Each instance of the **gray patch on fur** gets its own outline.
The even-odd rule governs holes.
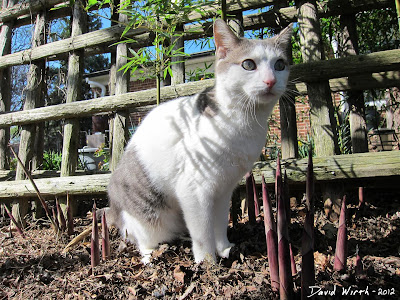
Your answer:
[[[119,223],[121,220],[120,212],[124,210],[136,218],[146,221],[153,224],[157,223],[161,211],[167,208],[167,204],[164,197],[151,182],[141,162],[135,149],[130,148],[126,150],[120,162],[118,167],[112,174],[108,188],[108,192],[110,204],[110,211],[107,213],[113,215],[114,222],[117,227],[121,227]]]
[[[209,87],[202,91],[197,98],[196,102],[196,106],[198,110],[200,113],[209,117],[214,117],[218,112],[218,106],[216,100],[215,102],[214,87]]]

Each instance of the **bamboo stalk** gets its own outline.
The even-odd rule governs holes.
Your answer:
[[[26,238],[25,234],[24,234],[20,225],[15,219],[11,212],[5,203],[3,203],[3,205],[5,209],[13,224],[15,225],[16,229],[20,235],[24,238]],[[11,231],[10,229],[10,232],[12,235]]]
[[[62,210],[59,201],[57,197],[56,200],[56,204],[58,220],[58,223],[61,231],[65,231],[66,227],[66,221]]]
[[[297,274],[297,270],[295,261],[293,252],[292,248],[292,244],[290,242],[289,246],[290,254],[291,268],[292,276],[295,276]]]
[[[255,220],[260,215],[260,211],[258,202],[258,198],[256,186],[255,181],[253,174],[251,174],[252,183],[253,191],[254,204],[254,208]]]
[[[253,178],[252,172],[248,172],[245,176],[246,180],[246,197],[248,208],[248,215],[250,224],[255,224],[256,222],[255,210],[254,201],[253,181],[252,176]]]
[[[70,235],[68,236],[73,235],[74,231],[73,217],[72,208],[70,203],[70,199],[68,191],[67,193],[67,205],[66,209],[67,217],[67,234]]]
[[[262,175],[262,193],[263,197],[264,217],[264,222],[266,238],[267,248],[267,252],[269,268],[270,272],[271,288],[275,291],[279,291],[279,276],[278,253],[278,243],[276,229],[276,225],[273,217],[272,208],[271,202],[268,195],[268,192],[264,177]]]
[[[312,154],[312,149],[310,146],[308,157],[308,162],[306,180],[306,207],[307,211],[305,219],[304,224],[302,239],[302,265],[301,288],[301,299],[308,299],[311,294],[310,287],[315,285],[315,276],[314,253],[314,183],[314,176]]]
[[[276,174],[276,190],[277,212],[277,224],[278,246],[278,255],[279,271],[280,287],[279,291],[281,300],[292,299],[293,293],[293,283],[292,278],[290,261],[289,238],[288,231],[287,214],[285,209],[285,205],[283,197],[282,184],[282,175],[279,155],[277,161]]]
[[[93,270],[94,266],[95,268],[100,262],[99,238],[98,227],[96,216],[96,204],[94,204],[92,212],[92,225],[91,246],[91,260],[92,274],[94,274]]]
[[[107,224],[106,219],[105,211],[103,210],[102,218],[101,222],[102,226],[102,256],[103,260],[106,260],[110,258],[110,248],[109,233]]]
[[[336,271],[343,272],[346,270],[347,254],[347,238],[346,215],[346,196],[344,196],[342,201],[342,205],[340,214],[338,231],[337,238],[335,254],[334,265],[334,270]]]

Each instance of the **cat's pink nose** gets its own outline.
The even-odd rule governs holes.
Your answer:
[[[267,86],[267,87],[271,89],[276,83],[276,79],[268,79],[263,81]]]

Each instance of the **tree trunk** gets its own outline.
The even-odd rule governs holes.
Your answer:
[[[358,153],[367,152],[368,150],[367,130],[365,112],[365,108],[363,91],[347,91],[347,103],[349,104],[350,116],[350,129],[351,133],[352,153]],[[355,16],[353,15],[341,15],[340,20],[341,29],[339,41],[339,57],[346,57],[352,55],[359,55]]]

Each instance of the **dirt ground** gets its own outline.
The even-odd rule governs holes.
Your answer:
[[[257,225],[251,226],[244,218],[237,226],[229,228],[229,239],[236,244],[229,259],[222,259],[215,265],[194,263],[189,240],[161,246],[153,255],[152,263],[148,265],[142,264],[137,250],[134,245],[124,244],[116,229],[112,228],[110,233],[112,253],[111,259],[103,262],[92,271],[90,264],[90,247],[89,238],[73,248],[70,252],[63,254],[63,249],[72,237],[55,235],[45,220],[33,220],[28,217],[25,240],[16,232],[10,237],[8,219],[3,217],[0,224],[0,299],[266,299],[279,299],[278,295],[271,290],[264,229],[261,216]],[[336,239],[337,224],[331,222],[324,216],[322,207],[317,208],[315,221],[316,231],[315,251],[316,275],[316,286],[314,290],[320,299],[400,299],[400,293],[400,193],[366,190],[367,207],[358,218],[354,218],[356,201],[355,197],[348,197],[349,258],[345,275],[333,272],[333,262]],[[293,278],[295,287],[295,298],[300,300],[301,271],[301,239],[304,214],[301,206],[291,210],[292,219],[289,232],[298,272]],[[355,254],[357,244],[363,259],[364,275],[354,276]],[[75,218],[75,231],[77,235],[90,225],[91,221],[90,217]],[[88,204],[87,211],[91,210]]]

